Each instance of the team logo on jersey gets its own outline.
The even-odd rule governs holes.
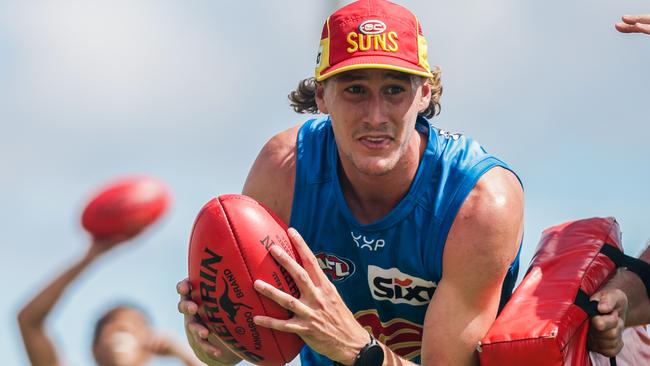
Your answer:
[[[427,305],[430,301],[437,286],[435,282],[429,281],[403,273],[399,269],[395,268],[384,269],[373,265],[368,265],[368,282],[373,298],[377,300],[386,300],[396,304],[407,304],[416,306]]]
[[[354,315],[356,319],[366,330],[371,331],[374,337],[391,349],[392,351],[406,359],[412,359],[421,354],[422,326],[407,320],[399,318],[393,319],[387,322],[382,322],[379,317],[376,309],[370,309],[357,312]]]
[[[343,281],[352,276],[355,271],[355,265],[351,260],[331,254],[323,253],[322,252],[315,254],[320,267],[332,282],[338,282]]]
[[[461,135],[462,134],[454,133],[453,133],[440,129],[439,128],[438,133],[439,135],[444,137],[446,139],[450,139],[455,141],[459,139]]]
[[[366,236],[361,234],[357,234],[353,231],[351,231],[351,236],[357,247],[361,249],[366,249],[372,251],[376,251],[382,248],[386,245],[386,241],[381,238],[374,238]]]

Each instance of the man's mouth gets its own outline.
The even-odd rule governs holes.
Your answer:
[[[363,136],[357,140],[364,146],[369,149],[383,149],[389,146],[393,139],[388,136]]]

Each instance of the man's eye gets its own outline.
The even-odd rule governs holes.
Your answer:
[[[391,86],[386,89],[386,93],[391,95],[398,94],[405,91],[406,90],[402,87],[398,86]]]
[[[361,86],[351,86],[347,88],[346,87],[346,91],[350,93],[357,94],[363,93],[364,90],[363,89]]]

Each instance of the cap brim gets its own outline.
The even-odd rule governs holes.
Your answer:
[[[354,57],[341,62],[324,70],[321,74],[316,77],[316,81],[321,81],[338,74],[346,71],[362,69],[385,69],[421,76],[427,78],[433,77],[431,71],[399,58],[388,56],[371,55],[367,56]]]

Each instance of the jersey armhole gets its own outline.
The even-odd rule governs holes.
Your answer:
[[[480,178],[489,170],[495,167],[500,167],[510,171],[519,179],[519,178],[509,166],[494,156],[489,156],[477,163],[470,169],[467,172],[456,190],[452,193],[452,197],[449,201],[447,207],[442,209],[440,228],[434,237],[432,244],[434,248],[438,247],[441,249],[434,252],[434,269],[433,274],[441,279],[443,271],[443,256],[445,245],[449,231],[457,214],[465,200]],[[437,268],[440,272],[435,272]]]

